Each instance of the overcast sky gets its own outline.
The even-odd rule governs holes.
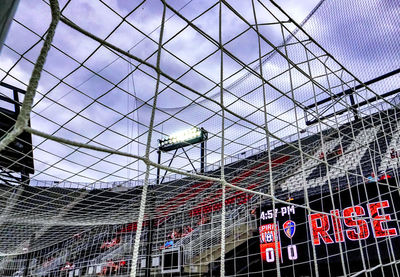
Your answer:
[[[60,22],[40,82],[32,116],[32,126],[42,131],[82,142],[100,145],[143,156],[156,82],[154,71],[142,65],[136,71],[137,62],[118,55]],[[324,2],[304,26],[308,32],[341,62],[363,81],[396,68],[399,60],[398,32],[399,5],[397,1],[357,1],[331,0]],[[167,2],[211,38],[206,38],[168,8],[166,15],[163,52],[161,58],[161,70],[202,94],[219,102],[220,54],[215,43],[219,38],[219,7],[212,1],[184,0]],[[161,1],[146,1],[138,7],[140,1],[113,1],[73,0],[65,7],[66,0],[60,1],[64,16],[86,30],[152,64],[156,64],[156,53],[163,7]],[[242,69],[242,63],[258,71],[258,46],[257,33],[246,24],[255,24],[251,1],[229,1],[230,5],[244,18],[246,23],[225,6],[222,15],[222,44],[237,60],[224,55],[224,104],[236,113],[260,125],[264,124],[262,93],[260,79],[247,77],[248,71]],[[36,179],[47,180],[96,181],[121,181],[132,178],[144,178],[135,171],[143,171],[143,165],[122,157],[73,148],[34,136]],[[202,126],[210,132],[209,148],[209,163],[220,159],[221,116],[218,106],[179,86],[161,78],[161,82],[152,144],[153,150],[162,136],[192,126]],[[37,43],[48,27],[51,17],[49,7],[44,1],[21,0],[0,56],[0,79],[24,89],[42,44]],[[229,156],[266,143],[262,130],[229,114],[226,114],[225,153]],[[296,131],[294,124],[295,112],[293,103],[279,92],[269,87],[267,112],[278,117],[269,121],[270,130],[282,137]],[[286,60],[278,55],[269,58],[263,67],[263,75],[284,92],[290,91],[287,73],[273,79],[288,67]],[[298,23],[302,22],[319,1],[277,0],[278,4]],[[284,24],[289,29],[284,31],[276,24],[259,26],[260,35],[277,47],[296,27],[292,24]],[[288,19],[266,1],[261,1],[265,7],[256,1],[257,23],[264,24]],[[301,103],[313,95],[307,83],[294,97]],[[294,60],[304,58],[300,48],[289,48],[289,57]],[[396,82],[394,78],[377,88],[381,94],[392,88]],[[293,86],[299,86],[307,82],[301,74],[292,75]],[[171,166],[181,167],[187,163],[183,153]],[[261,44],[262,56],[273,49],[264,40]],[[189,150],[189,154],[197,160],[199,149]],[[316,66],[314,74],[323,69]],[[1,93],[9,95],[6,90],[1,89]],[[299,128],[305,128],[302,120]],[[156,153],[150,156],[156,161]],[[127,20],[120,24],[125,15]]]

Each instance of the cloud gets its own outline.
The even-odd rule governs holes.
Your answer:
[[[46,62],[45,69],[38,90],[45,98],[36,97],[32,127],[51,133],[62,127],[55,134],[83,142],[92,138],[98,143],[126,151],[139,148],[139,153],[143,154],[156,84],[156,72],[142,65],[128,78],[124,78],[138,63],[116,54],[94,41],[60,22],[57,29],[54,45]],[[382,19],[377,22],[369,19],[371,15],[352,17],[354,10],[345,11],[346,6],[334,1],[325,1],[304,26],[309,32],[350,69],[364,78],[373,73],[373,67],[365,69],[372,58],[375,66],[385,65],[385,70],[393,67],[394,63],[381,51],[390,51],[395,57],[399,53],[396,42],[381,40],[382,35],[392,36],[396,26],[396,22]],[[240,63],[249,64],[257,71],[258,39],[255,30],[246,30],[249,26],[227,8],[223,7],[222,29],[225,46],[241,63],[225,54],[224,67],[224,79],[238,71],[236,75],[225,82],[225,105],[241,116],[263,126],[264,120],[261,82],[259,78],[249,75]],[[207,77],[192,70],[181,78],[180,82],[219,102],[219,88],[213,88],[215,83],[220,83],[220,52],[198,63],[218,48],[215,44],[168,10],[166,16],[164,42],[171,39],[164,47],[161,58],[161,69],[170,76],[177,78],[190,68],[167,52],[171,52],[190,66],[197,64],[194,69]],[[159,95],[152,146],[153,152],[157,145],[157,139],[162,135],[194,125],[204,126],[214,138],[208,143],[209,151],[220,152],[221,111],[218,106],[179,86],[174,84]],[[42,148],[61,156],[68,156],[69,161],[60,161],[56,164],[72,173],[61,174],[59,170],[47,169],[40,161],[56,162],[57,158],[38,149],[35,154],[39,170],[46,169],[36,178],[67,178],[72,180],[89,179],[112,180],[130,174],[121,166],[116,168],[113,163],[127,164],[126,158],[111,155],[108,162],[97,163],[90,155],[105,157],[100,153],[83,154],[57,144],[34,137],[34,142]],[[149,63],[156,64],[156,55],[151,55],[158,49],[159,29],[163,9],[161,1],[146,1],[120,25],[107,41],[143,59],[149,58]],[[134,1],[111,1],[108,7],[98,1],[71,1],[62,14],[85,29],[104,39],[123,20],[114,11],[124,17],[139,3]],[[31,1],[22,0],[15,18],[37,34],[35,34],[16,22],[12,24],[6,44],[20,54],[28,50],[45,32],[50,21],[50,9],[44,2],[34,6]],[[219,37],[219,5],[200,15],[215,3],[208,1],[169,1],[170,5],[218,43]],[[292,101],[270,86],[267,86],[267,111],[279,118],[270,117],[269,128],[280,136],[284,136],[296,130],[288,122],[294,124],[295,112]],[[264,143],[262,132],[250,124],[226,113],[227,138],[232,141],[226,149],[229,155]],[[278,55],[273,55],[263,67],[264,77],[285,94],[290,92],[287,69],[287,61]],[[301,22],[319,1],[282,1],[277,1],[297,22]],[[12,80],[11,76],[27,84],[33,65],[22,59],[4,80],[24,88],[21,83]],[[293,87],[302,86],[295,90],[295,99],[302,102],[313,96],[310,84],[302,85],[308,81],[300,72],[292,70]],[[259,28],[262,35],[277,46],[283,39],[279,26],[266,26]],[[251,25],[255,22],[250,2],[238,1],[230,3]],[[396,11],[389,0],[379,8],[375,1],[370,1],[375,3],[356,6],[359,11],[368,11],[372,6],[391,19]],[[0,66],[6,72],[17,60],[19,56],[3,47]],[[274,19],[256,0],[258,23],[269,23]],[[300,62],[306,58],[299,47],[288,47],[289,56],[293,61]],[[28,60],[35,61],[41,47],[40,43],[24,55]],[[78,176],[71,177],[82,170],[82,166],[73,166],[74,161],[98,170],[85,170]],[[380,33],[362,36],[364,28],[376,28]],[[342,24],[336,24],[337,13],[327,12],[335,9],[340,10]],[[262,53],[266,54],[273,49],[262,40]],[[322,72],[323,68],[316,66],[312,68],[314,76]],[[273,6],[267,5],[280,19],[284,18]],[[138,111],[140,124],[136,123],[137,113],[133,112],[138,105],[143,105]],[[162,77],[161,90],[171,82]],[[218,161],[219,154],[212,154],[209,160]],[[198,99],[195,104],[190,104],[190,99]],[[294,31],[294,25],[289,23],[288,28]],[[327,85],[322,79],[316,79],[322,84]],[[125,147],[130,136],[133,140]],[[185,165],[182,160],[176,167]],[[300,65],[303,70],[307,70],[306,65]],[[157,160],[154,152],[150,158]],[[342,39],[343,35],[354,39]],[[107,127],[111,129],[99,135]],[[375,51],[380,44],[383,49]],[[139,170],[144,171],[144,166],[140,165]],[[242,77],[238,85],[234,82]],[[91,71],[99,73],[95,77]],[[301,120],[300,129],[305,124]],[[39,13],[40,17],[30,16]],[[359,46],[354,46],[355,40]],[[144,105],[147,100],[150,105]],[[235,40],[227,42],[237,36]]]

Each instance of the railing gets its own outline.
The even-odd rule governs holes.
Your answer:
[[[102,263],[106,261],[104,260],[110,259],[115,260],[116,255],[121,254],[125,254],[128,249],[130,250],[134,243],[133,244],[132,238],[135,236],[127,237],[129,236],[125,236],[121,238],[121,240],[120,244],[116,247],[114,247],[92,259],[89,263],[91,265],[101,264]],[[144,230],[141,235],[140,241],[144,241],[145,236],[147,236],[147,232],[148,231]]]
[[[390,102],[394,103],[392,104],[398,107],[400,106],[400,105],[400,94],[395,95],[390,101]]]
[[[68,256],[69,256],[69,252],[67,250],[66,253],[63,255],[59,256],[53,260],[48,264],[46,266],[43,264],[35,270],[33,275],[36,276],[47,276],[49,272],[50,272],[53,270],[58,270],[58,268],[61,264],[65,263]]]
[[[129,242],[122,242],[116,247],[114,247],[103,253],[99,255],[90,262],[91,265],[95,264],[99,264],[103,262],[108,259],[110,259],[121,252],[124,252],[126,248],[130,247],[131,246]]]
[[[209,231],[210,232],[205,233],[189,243],[185,245],[184,250],[184,264],[192,264],[192,259],[200,255],[202,251],[220,243],[221,237],[221,229],[214,230],[213,232]],[[230,218],[226,218],[225,222],[227,222],[225,230],[225,237],[228,237],[234,234],[234,230],[235,228],[247,223],[247,217],[243,217],[239,220],[233,223]]]

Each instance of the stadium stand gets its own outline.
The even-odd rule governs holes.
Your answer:
[[[3,40],[19,1],[7,0],[11,12],[0,11],[0,185],[0,277],[192,276],[400,276],[400,196],[399,192],[400,138],[398,68],[399,52],[396,1],[319,1],[299,25],[288,13],[273,1],[111,1],[47,0],[34,3],[20,0],[23,10],[18,10],[10,28],[17,36]],[[188,127],[188,131],[172,133]]]
[[[18,206],[10,202],[6,208],[13,209],[23,218],[25,209],[37,209],[38,218],[47,213],[59,216],[59,208],[72,203],[74,209],[63,215],[64,219],[71,222],[70,226],[53,226],[42,232],[29,247],[37,248],[45,245],[41,250],[29,254],[31,259],[36,256],[41,258],[30,264],[35,276],[48,276],[64,272],[66,277],[71,272],[77,276],[113,275],[126,273],[131,260],[132,242],[136,228],[136,223],[125,225],[112,224],[95,227],[73,226],[73,219],[76,215],[114,217],[119,209],[126,207],[140,195],[140,188],[130,189],[122,194],[109,189],[86,191],[80,201],[71,196],[71,191],[75,191],[76,195],[83,195],[79,189],[54,188],[25,186],[19,196]],[[336,130],[326,131],[322,147],[317,136],[305,137],[304,142],[314,141],[309,151],[315,159],[311,162],[305,162],[312,170],[303,170],[308,173],[304,183],[298,179],[300,167],[293,168],[295,154],[284,146],[273,149],[271,165],[274,169],[274,178],[280,186],[278,197],[286,200],[289,194],[294,200],[303,199],[303,192],[306,188],[310,197],[328,192],[330,186],[335,194],[349,185],[354,186],[365,181],[370,173],[383,171],[393,178],[399,178],[397,165],[398,157],[391,158],[390,149],[397,147],[398,134],[397,130],[399,123],[391,118],[398,115],[393,111],[385,111],[371,116],[371,120],[380,119],[381,125],[364,130],[357,130],[361,126],[357,121],[347,124]],[[215,226],[220,225],[219,216],[221,208],[220,190],[207,190],[213,186],[212,182],[192,182],[188,179],[182,179],[166,185],[165,190],[172,186],[179,186],[181,190],[170,194],[170,198],[156,204],[159,216],[153,246],[153,255],[161,257],[163,247],[172,232],[181,226],[189,226],[191,231],[183,235],[184,229],[172,239],[175,245],[184,248],[184,266],[198,267],[195,271],[204,273],[215,269],[214,261],[218,260],[219,236],[215,234]],[[247,220],[252,217],[251,210],[257,208],[258,196],[236,191],[227,190],[226,205],[227,211],[230,215],[226,220],[227,231],[226,242],[230,248],[228,257],[244,243],[257,245],[257,241],[249,240],[245,234],[257,231],[256,220]],[[248,189],[268,191],[268,159],[264,151],[245,160],[231,164],[231,182]],[[28,254],[23,254],[3,262],[2,276],[9,276],[22,271]],[[324,165],[318,164],[320,152],[336,151],[340,146],[343,150],[340,154],[327,161],[332,167],[329,180],[324,179],[326,173]],[[8,224],[2,226],[3,232],[25,237],[24,232],[31,233],[33,225],[23,225]],[[44,242],[57,232],[57,228],[69,228],[68,233],[74,234],[56,245],[48,245]],[[249,260],[248,266],[258,261],[258,254],[245,252]],[[16,188],[6,187],[1,197],[7,200]],[[37,203],[31,202],[33,194],[38,195]],[[156,266],[153,272],[160,272],[160,268]],[[142,248],[141,254],[146,255],[146,249]],[[233,254],[236,258],[240,255],[240,251]],[[333,167],[342,164],[340,170]],[[345,174],[345,170],[355,174]],[[349,125],[353,130],[349,134]],[[42,203],[49,204],[42,208]],[[358,173],[365,178],[360,179]],[[67,192],[68,197],[62,197]],[[239,258],[237,263],[243,263]],[[395,134],[392,139],[391,133]],[[144,225],[148,226],[147,220]]]

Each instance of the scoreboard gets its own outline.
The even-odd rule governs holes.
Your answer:
[[[333,195],[320,191],[309,198],[310,209],[296,206],[296,204],[305,205],[304,199],[293,201],[293,204],[284,204],[276,203],[274,209],[270,203],[265,203],[258,212],[258,229],[260,244],[260,257],[262,261],[263,272],[276,271],[277,263],[283,276],[293,276],[314,275],[316,269],[321,276],[340,276],[374,268],[373,272],[379,275],[398,275],[397,262],[400,258],[399,220],[400,216],[400,200],[398,188],[393,178],[388,185],[373,183],[363,184],[334,191]]]

